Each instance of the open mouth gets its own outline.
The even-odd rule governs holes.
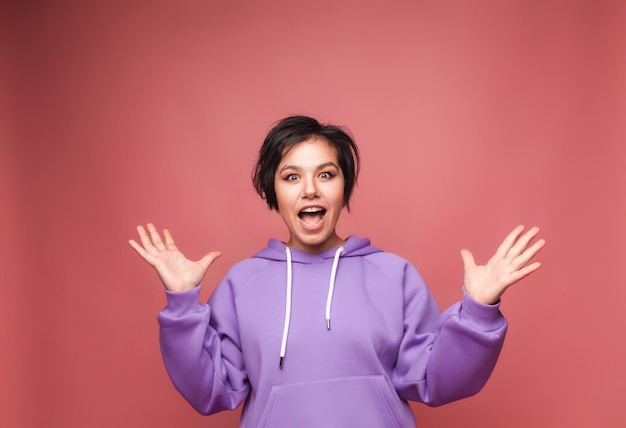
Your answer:
[[[311,225],[315,225],[321,222],[324,218],[326,213],[326,209],[319,207],[309,207],[302,210],[298,213],[298,217],[302,220],[307,224]]]

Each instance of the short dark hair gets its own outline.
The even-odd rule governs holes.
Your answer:
[[[290,116],[275,123],[267,135],[259,152],[258,160],[252,178],[254,186],[258,194],[266,201],[269,208],[278,211],[278,206],[274,181],[276,171],[286,151],[297,144],[315,137],[325,140],[336,149],[338,162],[344,177],[344,188],[343,203],[349,210],[349,202],[356,183],[360,167],[360,161],[359,150],[348,130],[341,127],[329,124],[321,124],[315,119],[304,116]]]

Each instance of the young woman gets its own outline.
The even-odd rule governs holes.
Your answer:
[[[348,206],[359,168],[359,152],[351,137],[339,127],[322,125],[312,118],[297,116],[280,120],[268,134],[261,149],[253,181],[258,192],[270,208],[279,212],[289,232],[288,243],[270,240],[266,248],[231,268],[205,305],[198,300],[199,284],[219,252],[211,252],[198,261],[190,261],[178,250],[169,231],[163,230],[164,240],[152,224],[137,227],[141,243],[129,241],[138,254],[156,270],[166,288],[167,306],[159,315],[161,347],[164,363],[175,386],[196,410],[205,415],[244,404],[241,427],[416,427],[407,399],[435,406],[473,395],[481,389],[492,372],[502,346],[507,325],[499,310],[499,299],[508,287],[538,269],[541,264],[530,261],[544,245],[542,238],[533,242],[539,229],[516,226],[486,265],[477,266],[470,251],[462,250],[465,273],[462,300],[442,313],[416,269],[406,260],[371,246],[367,238],[337,236],[336,225],[343,208]]]

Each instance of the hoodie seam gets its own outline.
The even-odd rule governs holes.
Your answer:
[[[242,284],[238,287],[233,287],[233,298],[236,300],[239,294],[247,289],[256,279],[264,270],[268,264],[272,262],[272,260],[266,259],[260,259],[264,262],[262,266],[256,266],[256,270],[253,275]],[[237,268],[237,264],[232,269],[240,270],[242,268]],[[235,285],[237,281],[231,280],[231,284]],[[245,264],[245,261],[238,264]],[[254,260],[253,258],[248,260]]]
[[[367,256],[363,256],[364,261],[370,265],[377,269],[377,271],[381,273],[388,279],[392,282],[397,279],[388,274],[387,270],[381,268],[379,264],[374,261],[370,259],[369,255]],[[409,264],[406,260],[402,259],[398,256],[394,256],[398,258],[398,260],[402,262],[401,265],[403,274],[402,277],[402,284],[404,287],[404,279],[406,276],[404,273],[406,269]],[[392,253],[384,253],[382,254],[392,255]]]

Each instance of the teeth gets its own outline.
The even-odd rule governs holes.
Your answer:
[[[298,217],[302,219],[305,214],[317,214],[321,215],[322,218],[324,218],[326,211],[326,209],[319,207],[307,207],[302,210],[298,213]]]

